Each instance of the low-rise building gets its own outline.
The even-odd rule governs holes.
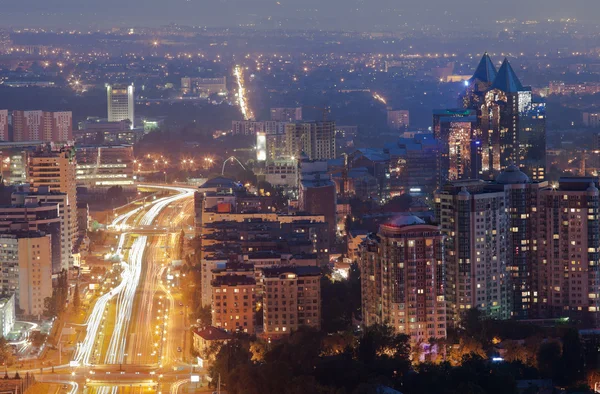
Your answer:
[[[281,266],[279,267],[264,268],[262,278],[265,293],[263,297],[263,335],[267,338],[275,338],[288,335],[302,326],[309,326],[320,330],[321,312],[320,279],[322,274],[319,267],[301,267]]]
[[[254,320],[254,300],[256,284],[255,279],[244,275],[228,274],[215,277],[211,282],[212,292],[212,324],[217,327],[232,332],[243,332],[251,334],[255,333]]]
[[[233,337],[233,335],[221,329],[211,326],[200,329],[197,328],[192,331],[193,348],[195,352],[197,352],[204,361],[212,361],[217,352],[219,347],[229,342]]]

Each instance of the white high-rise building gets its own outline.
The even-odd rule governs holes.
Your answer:
[[[74,149],[64,148],[59,151],[38,151],[30,155],[28,162],[28,182],[31,186],[31,190],[40,197],[44,194],[51,195],[54,202],[65,205],[65,211],[61,210],[61,214],[66,214],[66,218],[67,228],[61,231],[67,231],[67,244],[65,248],[69,256],[68,267],[63,266],[62,268],[67,269],[72,267],[74,262],[73,257],[74,246],[78,237],[77,224],[76,167],[76,162]],[[57,192],[66,194],[66,206],[61,197],[57,194],[53,195],[52,192]]]
[[[0,234],[0,267],[3,273],[3,280],[0,284],[0,292],[7,295],[15,294],[18,308],[22,310],[24,315],[40,317],[44,311],[44,299],[52,296],[52,270],[50,236],[40,232],[30,231],[14,233]]]
[[[134,85],[118,84],[111,85],[106,85],[107,89],[108,111],[108,122],[119,122],[123,120],[128,120],[132,123],[130,125],[133,130],[134,126]]]

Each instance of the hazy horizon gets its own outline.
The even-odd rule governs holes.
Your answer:
[[[0,14],[1,27],[21,26],[97,28],[136,26],[154,27],[174,23],[197,26],[219,27],[254,26],[265,28],[276,28],[283,27],[332,30],[346,30],[369,31],[415,28],[424,25],[460,31],[473,26],[493,28],[495,20],[507,19],[532,20],[575,18],[583,22],[596,22],[595,16],[600,12],[600,0],[546,0],[541,5],[539,0],[507,0],[501,1],[479,0],[455,0],[451,4],[446,0],[422,0],[418,1],[394,0],[281,0],[176,0],[172,1],[156,0],[107,0],[103,1],[77,0],[23,0],[18,2],[6,2]]]

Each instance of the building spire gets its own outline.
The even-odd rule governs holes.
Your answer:
[[[471,79],[486,83],[491,84],[496,77],[497,73],[496,67],[494,65],[487,52],[485,52],[482,57]]]
[[[507,58],[505,58],[491,87],[493,89],[497,89],[502,91],[506,93],[513,93],[525,90],[513,69],[509,62]]]

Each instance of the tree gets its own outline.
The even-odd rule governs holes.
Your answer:
[[[181,229],[178,239],[177,254],[177,259],[179,260],[183,259],[184,253],[184,252],[185,233],[183,229]]]
[[[196,319],[200,320],[200,326],[202,327],[206,327],[211,325],[212,323],[212,316],[211,307],[209,306],[204,306],[200,305],[197,310],[196,316]]]
[[[79,283],[77,282],[74,289],[73,302],[73,310],[76,312],[78,312],[81,306],[80,296],[79,287]]]
[[[538,352],[537,357],[538,370],[539,370],[542,377],[547,378],[553,378],[558,371],[559,373],[561,353],[561,348],[559,343],[552,341],[551,342],[547,342],[541,345]]]
[[[583,351],[579,336],[578,331],[574,329],[569,329],[564,335],[562,339],[562,350],[560,376],[564,384],[570,385],[583,378],[584,376],[584,358]]]
[[[361,339],[358,348],[358,360],[366,364],[371,363],[381,357],[386,357],[406,361],[410,360],[410,352],[411,350],[409,341],[410,337],[403,334],[395,334],[391,326],[375,324],[366,328]]]
[[[252,356],[249,350],[249,342],[236,338],[221,347],[215,358],[214,362],[209,369],[209,374],[214,385],[219,379],[227,386],[234,381],[236,376],[234,373],[237,367],[248,364],[250,361]]]
[[[511,362],[518,361],[524,364],[530,363],[535,356],[535,354],[530,354],[528,348],[520,344],[516,341],[512,340],[506,340],[501,343],[503,347],[506,351],[504,358],[506,361]]]
[[[44,334],[43,334],[39,331],[33,331],[30,336],[30,340],[33,346],[37,348],[41,347],[44,343],[48,335]]]
[[[452,346],[448,354],[448,360],[452,365],[457,366],[462,364],[465,357],[473,355],[483,358],[486,357],[486,353],[481,343],[477,339],[467,336],[465,336],[460,339],[458,346]]]
[[[14,357],[12,349],[8,342],[4,337],[0,337],[0,363],[5,366],[9,366],[12,365],[14,361]]]

